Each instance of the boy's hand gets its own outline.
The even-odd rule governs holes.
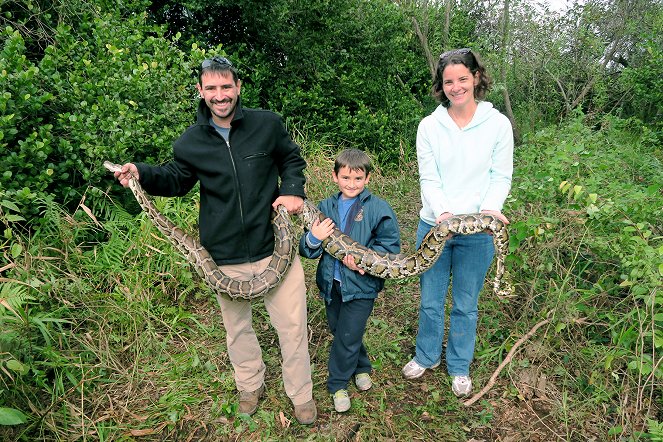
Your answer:
[[[343,260],[344,265],[345,265],[350,269],[358,272],[362,275],[364,275],[365,271],[357,266],[352,255],[346,255]]]
[[[331,235],[335,227],[334,222],[329,218],[324,219],[326,220],[320,221],[319,219],[315,219],[310,229],[311,234],[320,241],[323,241]]]

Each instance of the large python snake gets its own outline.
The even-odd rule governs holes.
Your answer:
[[[492,232],[496,255],[496,269],[493,284],[493,291],[500,297],[511,295],[511,287],[503,280],[505,271],[505,259],[508,253],[508,232],[503,222],[496,217],[488,214],[478,213],[455,216],[447,219],[429,231],[417,251],[410,255],[379,252],[367,248],[336,229],[322,244],[326,251],[339,260],[351,254],[357,266],[372,275],[387,279],[400,279],[420,274],[432,266],[442,253],[446,240],[450,234],[473,234],[488,230]],[[234,299],[253,299],[262,296],[280,284],[296,255],[298,248],[298,240],[286,210],[282,205],[274,212],[271,220],[275,236],[274,252],[266,269],[249,280],[236,280],[224,274],[204,247],[193,237],[186,233],[158,211],[135,178],[130,178],[129,187],[140,206],[157,228],[186,258],[209,287],[216,293],[226,295]],[[305,200],[302,212],[305,230],[311,227],[315,219],[323,220],[327,217],[310,201]],[[103,166],[111,172],[122,170],[120,165],[105,161]]]

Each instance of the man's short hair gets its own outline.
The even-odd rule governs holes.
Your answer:
[[[239,78],[237,70],[233,65],[227,58],[219,56],[213,56],[202,61],[198,76],[198,81],[202,86],[202,77],[203,73],[210,72],[214,72],[221,73],[225,75],[227,72],[231,72],[234,83],[238,82]]]

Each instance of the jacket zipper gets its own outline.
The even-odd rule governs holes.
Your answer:
[[[234,178],[235,184],[237,191],[239,207],[241,227],[243,234],[243,238],[248,238],[245,228],[244,215],[241,194],[240,183],[239,185],[238,175],[233,155],[232,154],[230,142],[230,131],[228,135],[228,140],[226,143],[230,158],[233,171]],[[249,243],[246,240],[244,241],[248,259],[250,260],[252,256]]]

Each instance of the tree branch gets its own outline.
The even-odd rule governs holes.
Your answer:
[[[463,403],[466,407],[472,405],[487,393],[491,389],[500,373],[512,359],[519,346],[534,335],[539,328],[550,322],[550,318],[548,317],[538,323],[526,334],[515,343],[505,358],[492,375],[484,388],[479,392]]]
[[[436,75],[435,74],[435,70],[436,66],[428,45],[427,37],[423,33],[416,18],[417,17],[412,17],[412,20],[415,32],[418,37],[430,70],[432,76]]]

